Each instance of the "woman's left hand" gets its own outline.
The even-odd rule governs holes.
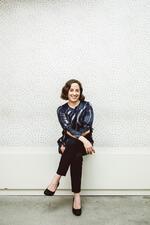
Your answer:
[[[83,143],[86,150],[87,154],[91,154],[96,152],[95,151],[91,143],[89,142],[91,141],[85,140],[84,143]]]

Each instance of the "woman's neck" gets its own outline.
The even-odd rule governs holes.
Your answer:
[[[78,102],[74,102],[68,101],[68,105],[72,108],[74,108],[80,104],[80,100],[76,101]]]

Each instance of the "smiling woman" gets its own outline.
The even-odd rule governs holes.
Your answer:
[[[62,135],[58,140],[58,145],[59,153],[62,155],[59,164],[56,174],[53,178],[49,186],[45,189],[44,194],[50,196],[54,195],[59,183],[61,176],[65,176],[68,170],[70,165],[71,183],[72,187],[72,191],[74,194],[72,209],[73,215],[81,215],[81,202],[80,198],[81,184],[82,169],[83,155],[95,153],[93,146],[94,142],[92,136],[93,129],[92,127],[94,115],[92,106],[87,100],[86,102],[83,93],[82,95],[83,89],[81,84],[78,80],[72,79],[67,81],[65,85],[62,89],[61,98],[68,101],[64,104],[58,107],[57,111],[58,119],[63,130]]]

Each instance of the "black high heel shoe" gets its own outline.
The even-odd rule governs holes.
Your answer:
[[[50,191],[47,187],[44,192],[45,195],[48,196],[53,196],[55,194],[56,190],[54,191],[55,192]],[[56,189],[57,189],[60,183],[61,182],[58,182],[57,187]]]
[[[79,209],[77,209],[73,208],[74,200],[74,196],[73,198],[72,207],[72,211],[74,215],[79,216],[81,215],[82,211],[82,207]]]

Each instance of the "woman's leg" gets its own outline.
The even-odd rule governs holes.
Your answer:
[[[80,196],[81,186],[82,172],[83,156],[85,153],[84,147],[82,143],[78,143],[77,149],[76,150],[77,154],[76,155],[72,161],[70,167],[71,182],[72,188],[72,192],[74,192],[74,197],[73,208],[76,209],[81,209],[81,201]]]
[[[81,185],[82,169],[82,165],[83,159],[82,155],[77,154],[73,161],[71,163],[70,168],[71,182],[72,188],[72,192],[74,192],[74,197],[73,208],[76,209],[80,209],[81,207],[81,201],[80,197]]]
[[[83,148],[83,146],[84,145],[79,142],[74,142],[74,141],[70,144],[66,145],[65,150],[62,155],[60,160],[58,168],[56,174],[53,178],[51,182],[48,187],[49,190],[51,191],[55,191],[57,187],[57,185],[61,177],[61,176],[65,176],[67,172],[69,167],[72,164],[72,170],[71,168],[72,177],[71,179],[72,185],[72,190],[73,192],[78,194],[78,190],[80,192],[81,181],[82,169],[82,162],[83,160],[82,155],[83,154],[84,156],[85,149]],[[77,173],[77,176],[73,176],[75,175],[75,167],[77,163],[79,166]],[[77,159],[75,161],[73,164],[72,163],[73,159]],[[82,145],[82,148],[81,146],[79,145]],[[81,151],[82,153],[81,155]]]
[[[77,193],[79,193],[81,189],[81,184],[82,170],[82,166],[83,158],[81,154],[76,154],[72,161],[70,165],[70,170],[71,180],[72,192]]]
[[[74,145],[66,145],[65,150],[62,155],[60,160],[58,168],[56,173],[59,175],[64,176],[66,176],[66,174],[71,163],[71,162],[75,156],[75,150]]]
[[[61,177],[61,176],[65,176],[67,172],[69,166],[71,162],[72,156],[73,158],[73,153],[71,154],[72,151],[69,151],[69,147],[68,149],[67,146],[64,152],[61,157],[57,171],[51,182],[47,188],[48,189],[53,192],[56,190],[57,186],[58,183]]]

